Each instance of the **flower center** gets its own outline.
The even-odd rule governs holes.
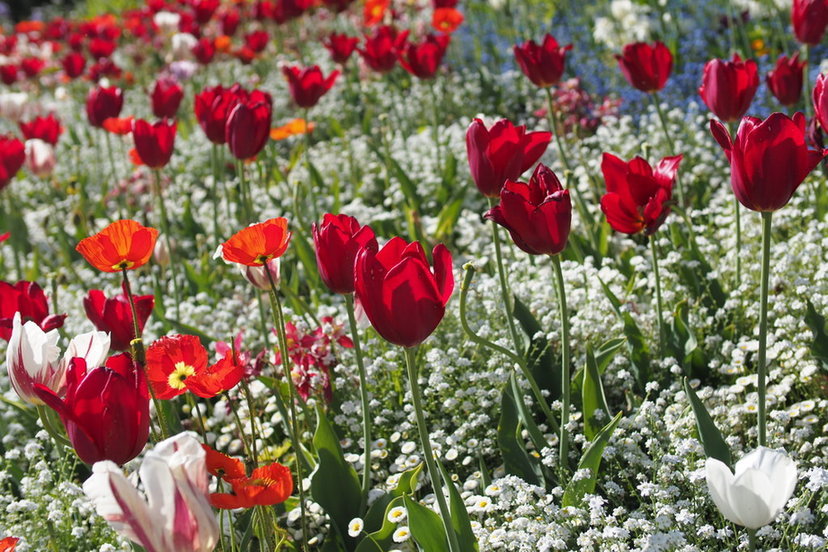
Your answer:
[[[195,370],[193,366],[189,365],[181,361],[175,364],[173,372],[168,376],[168,385],[172,388],[177,390],[186,389],[185,380],[194,374]]]
[[[256,257],[256,262],[262,265],[266,264],[270,259],[271,259],[272,255],[267,255],[261,254]]]
[[[125,259],[120,262],[114,265],[112,265],[112,269],[117,270],[123,270],[132,268],[135,264],[131,261]]]

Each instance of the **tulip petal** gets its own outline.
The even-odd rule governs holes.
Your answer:
[[[433,249],[432,254],[434,273],[439,291],[444,305],[447,303],[454,289],[455,282],[452,267],[452,256],[448,249],[442,244],[438,244]]]
[[[772,483],[767,475],[756,469],[750,469],[736,477],[730,491],[731,506],[737,512],[743,526],[750,529],[757,529],[772,522],[778,512],[772,512],[768,503],[770,497],[767,492],[772,488]]]
[[[734,523],[743,525],[743,522],[731,505],[730,492],[733,482],[735,478],[729,467],[718,459],[708,457],[705,464],[707,485],[710,494],[713,501],[725,518]]]

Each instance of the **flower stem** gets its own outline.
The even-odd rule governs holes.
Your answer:
[[[218,213],[219,209],[218,187],[219,175],[218,147],[216,144],[212,144],[211,155],[211,162],[213,177],[212,188],[213,226],[214,240],[216,244],[220,244],[220,230]]]
[[[568,467],[568,435],[567,426],[569,418],[570,398],[570,366],[569,321],[562,268],[559,254],[552,256],[561,320],[561,347],[562,351],[561,382],[562,399],[559,449],[560,455],[560,468],[565,471]]]
[[[516,351],[520,354],[521,346],[519,338],[512,314],[512,303],[504,268],[500,240],[498,224],[492,220],[491,222],[496,261],[501,291],[501,295],[504,307],[506,310],[506,317],[510,334]],[[488,197],[490,209],[494,206],[494,200]]]
[[[164,235],[165,244],[170,258],[169,266],[170,270],[170,279],[172,280],[175,305],[176,318],[180,321],[180,298],[177,279],[175,254],[171,246],[169,220],[165,202],[161,188],[161,178],[159,170],[153,170],[154,175],[155,191],[161,217],[162,231]]]
[[[360,344],[359,329],[357,325],[354,307],[354,299],[352,294],[346,294],[345,298],[352,340],[353,342],[360,382],[360,393],[362,406],[364,451],[362,486],[362,494],[360,508],[360,512],[364,513],[371,481],[371,422],[367,384],[367,377],[364,365],[363,355]]]
[[[572,170],[572,167],[570,163],[563,144],[559,130],[559,126],[557,117],[557,113],[554,107],[554,102],[550,86],[545,89],[548,105],[547,110],[547,116],[549,120],[550,129],[554,137],[560,158],[566,170]]]
[[[748,550],[751,552],[755,552],[757,547],[757,537],[755,529],[748,529]]]
[[[430,92],[432,108],[432,136],[435,143],[436,153],[436,166],[438,175],[442,175],[442,156],[439,131],[439,109],[437,89],[437,79],[431,79],[429,88]]]
[[[741,236],[741,205],[734,195],[734,216],[736,240],[736,283],[734,287],[738,287],[741,282],[741,263],[742,241]],[[730,135],[734,137],[737,130],[734,122],[728,122],[728,130]]]
[[[659,268],[658,263],[658,256],[655,235],[650,235],[650,242],[653,268],[655,279],[656,298],[657,320],[657,325],[659,340],[659,351],[663,354],[665,347],[665,328],[663,314],[663,306]]]
[[[448,542],[450,552],[460,552],[460,547],[451,520],[449,509],[443,491],[443,486],[433,456],[433,451],[424,417],[415,354],[416,356],[416,348],[404,348],[408,377],[410,385],[417,426],[427,470],[439,508]]]
[[[766,364],[767,330],[768,323],[767,318],[769,286],[770,254],[772,219],[772,212],[762,212],[763,229],[762,234],[762,257],[760,299],[759,340],[757,368],[758,376],[758,446],[766,446],[767,441],[766,432],[766,376],[767,368]]]
[[[658,116],[670,151],[670,155],[676,155],[675,145],[669,130],[665,116],[662,110],[659,98],[657,93],[654,92],[648,95],[655,107]],[[680,175],[676,174],[675,180],[679,206],[683,208],[685,207],[683,186],[680,179]]]

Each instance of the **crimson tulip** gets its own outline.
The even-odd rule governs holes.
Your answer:
[[[228,115],[236,102],[236,96],[232,89],[227,89],[218,84],[217,86],[207,87],[194,96],[194,111],[199,124],[209,140],[215,144],[222,144],[226,143],[225,129]]]
[[[159,78],[155,83],[151,96],[152,109],[155,116],[159,118],[174,118],[181,102],[184,94],[182,86],[175,80],[171,78]]]
[[[0,66],[0,80],[5,84],[9,86],[13,84],[17,81],[19,71],[19,67],[15,64],[4,64]]]
[[[82,75],[86,65],[86,59],[81,53],[75,52],[69,52],[61,61],[64,72],[70,79],[74,79]]]
[[[800,99],[803,87],[804,69],[806,65],[806,61],[799,61],[799,54],[798,52],[788,59],[788,55],[782,55],[778,59],[774,69],[769,72],[766,79],[768,87],[779,102],[784,106],[790,106],[796,104]]]
[[[25,148],[23,143],[18,139],[12,136],[0,135],[0,190],[6,187],[22,166],[25,160]]]
[[[511,180],[507,180],[500,193],[500,203],[488,211],[483,217],[495,222],[508,230],[514,242],[521,250],[534,255],[555,255],[563,251],[566,246],[571,226],[571,213],[572,209],[569,191],[564,189],[553,171],[541,163],[536,168],[528,184]]]
[[[396,47],[397,31],[393,26],[380,26],[371,36],[365,36],[364,48],[358,48],[358,51],[367,65],[373,70],[382,73],[392,70],[397,62]]]
[[[176,121],[159,120],[153,124],[141,119],[135,119],[132,124],[132,134],[136,151],[142,162],[152,169],[158,169],[166,165],[169,161],[173,151],[177,126]]]
[[[323,0],[324,4],[329,8],[335,12],[341,12],[345,11],[354,0]]]
[[[215,56],[216,50],[213,40],[205,37],[201,37],[192,49],[192,52],[198,62],[204,65],[209,64]]]
[[[338,215],[325,214],[322,223],[318,226],[314,223],[312,227],[312,235],[316,254],[317,266],[322,280],[329,289],[335,293],[345,294],[354,292],[354,261],[359,250],[371,244],[378,245],[373,231],[368,225],[361,226],[356,218],[342,214]]]
[[[342,65],[346,64],[359,42],[358,38],[349,36],[344,34],[339,34],[333,33],[323,41],[323,45],[329,51],[334,62]]]
[[[419,44],[407,42],[408,31],[404,31],[397,39],[398,49],[398,59],[401,65],[406,71],[420,79],[430,79],[434,77],[445,54],[451,39],[451,35],[440,35],[436,36],[430,33],[426,35],[425,39]]]
[[[115,42],[100,38],[94,38],[88,43],[87,47],[93,60],[97,60],[103,58],[110,58],[116,48]]]
[[[376,244],[370,242],[357,254],[354,267],[354,284],[356,295],[375,330],[387,341],[405,347],[413,347],[423,342],[437,327],[445,314],[445,308],[454,288],[451,254],[444,245],[438,244],[432,251],[433,271],[426,258],[425,252],[419,242],[406,243],[402,238],[395,237],[379,250]]]
[[[12,284],[0,280],[0,339],[8,341],[12,333],[14,313],[20,313],[22,322],[33,321],[45,332],[62,327],[67,315],[49,314],[49,308],[46,296],[42,289],[36,282],[22,281]]]
[[[111,341],[110,346],[111,350],[124,351],[129,350],[131,341],[136,338],[131,309],[127,295],[123,292],[111,298],[107,298],[102,290],[93,289],[89,291],[83,302],[84,309],[88,318],[98,330],[109,333]],[[154,295],[133,295],[139,331],[141,333],[154,307]]]
[[[340,73],[338,70],[332,71],[326,79],[318,65],[311,66],[313,67],[302,68],[298,66],[283,66],[282,71],[288,82],[291,95],[298,106],[308,109],[314,106],[325,93],[331,89]]]
[[[33,57],[23,59],[20,63],[20,67],[23,71],[27,77],[31,78],[36,76],[45,66],[45,61],[39,58]]]
[[[734,193],[741,204],[754,211],[769,212],[777,210],[786,205],[797,188],[828,152],[828,150],[809,150],[805,137],[806,117],[798,111],[792,118],[782,113],[774,113],[764,120],[752,117],[743,117],[734,141],[725,127],[719,121],[710,121],[711,133],[725,152],[731,166],[731,183]]]
[[[542,44],[537,44],[532,40],[527,41],[520,45],[515,45],[513,49],[515,58],[522,71],[535,86],[544,88],[556,85],[561,80],[565,67],[565,57],[568,50],[572,49],[572,45],[560,46],[557,41],[551,34],[547,34]]]
[[[52,145],[56,145],[62,130],[59,120],[55,116],[51,113],[45,117],[40,116],[26,123],[20,121],[19,125],[26,140],[39,139]]]
[[[127,353],[108,358],[105,365],[88,370],[85,359],[77,356],[71,360],[67,372],[67,385],[65,398],[61,398],[52,390],[41,384],[35,384],[35,393],[48,406],[56,411],[64,424],[69,440],[81,460],[89,464],[104,460],[109,460],[121,465],[136,457],[146,445],[150,430],[149,400],[148,387],[143,372]]]
[[[482,120],[474,119],[468,128],[466,136],[467,154],[472,177],[479,190],[487,197],[498,197],[503,184],[508,180],[515,180],[538,161],[546,149],[551,139],[551,132],[526,132],[526,126],[514,126],[509,120],[501,119],[488,130]]]
[[[122,109],[124,100],[122,90],[114,86],[108,87],[103,87],[99,86],[90,90],[86,100],[86,112],[89,123],[94,127],[102,128],[104,121],[109,118],[114,118],[118,117]]]
[[[238,28],[241,17],[238,8],[230,7],[221,17],[221,24],[222,34],[226,36],[233,36]]]
[[[621,55],[615,55],[624,76],[631,86],[641,91],[649,93],[661,90],[665,85],[671,73],[673,59],[670,51],[662,42],[658,41],[652,46],[643,42],[639,42],[625,45]]]
[[[193,9],[196,21],[201,25],[203,25],[210,21],[218,7],[221,0],[193,0],[190,5]]]
[[[601,167],[608,192],[601,198],[601,207],[611,227],[616,231],[631,234],[642,232],[649,236],[659,228],[670,212],[672,201],[672,192],[682,155],[671,156],[662,159],[653,169],[647,161],[637,156],[628,162],[608,153],[604,153]]]
[[[734,54],[731,61],[716,59],[707,62],[704,67],[704,72],[701,85],[698,90],[700,96],[709,109],[721,120],[727,122],[733,122],[742,117],[748,109],[759,85],[759,80],[757,64],[754,60],[742,61],[738,54]]]
[[[818,121],[821,128],[824,130],[828,129],[828,94],[826,94],[826,82],[828,80],[824,74],[819,74],[816,80],[812,95],[815,117]]]
[[[272,114],[272,100],[270,94],[255,91],[245,100],[241,100],[233,107],[228,116],[225,127],[225,135],[229,149],[236,158],[242,160],[254,158],[265,146],[269,137]]]
[[[270,38],[268,33],[263,30],[258,30],[247,34],[244,38],[246,46],[256,53],[261,53],[266,48]]]
[[[795,35],[798,41],[805,44],[815,45],[821,42],[823,35],[828,24],[828,1],[824,0],[793,0],[791,14],[791,19]]]

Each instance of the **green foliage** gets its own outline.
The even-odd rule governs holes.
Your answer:
[[[619,412],[598,434],[583,454],[578,466],[578,470],[590,469],[590,476],[579,479],[572,479],[566,488],[561,502],[563,506],[579,506],[585,494],[593,493],[598,478],[602,454],[610,438],[621,419],[623,413]]]
[[[687,378],[684,378],[684,388],[695,416],[699,438],[703,446],[706,456],[710,458],[715,458],[723,462],[729,466],[732,466],[732,460],[730,450],[721,433],[715,424],[704,405],[689,384]]]

